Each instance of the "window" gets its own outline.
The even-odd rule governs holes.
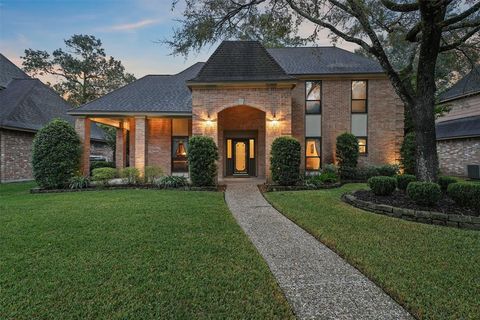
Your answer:
[[[306,159],[306,164],[305,166],[307,171],[316,171],[320,170],[321,164],[321,142],[320,138],[307,138],[305,143],[306,149],[305,157]]]
[[[305,108],[305,114],[321,114],[321,81],[305,81],[305,101],[306,99]]]
[[[367,111],[367,81],[352,81],[352,87],[351,92],[352,102],[351,100],[352,113],[366,113]]]
[[[190,124],[188,119],[172,119],[172,152],[171,150],[172,158],[172,172],[188,172],[188,163],[187,159],[188,149],[189,130]]]
[[[368,146],[367,141],[367,137],[357,137],[359,146],[359,153],[362,154],[367,154],[368,148],[367,150]]]

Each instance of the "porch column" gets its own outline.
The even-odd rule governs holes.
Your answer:
[[[80,172],[85,176],[89,176],[90,172],[90,127],[91,123],[89,118],[84,117],[80,117],[75,119],[75,129],[80,138],[82,145],[82,151],[80,163]]]
[[[124,168],[126,165],[126,139],[127,131],[124,127],[124,122],[122,121],[119,128],[116,128],[116,150],[115,157],[116,167],[119,168]]]
[[[146,162],[146,150],[147,152],[146,143],[146,130],[147,122],[145,117],[135,117],[135,143],[134,147],[135,151],[134,160],[134,165],[140,172],[143,177]]]

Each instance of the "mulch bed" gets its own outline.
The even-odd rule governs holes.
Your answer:
[[[381,204],[408,209],[426,211],[434,211],[448,214],[452,214],[474,216],[480,216],[480,207],[477,211],[473,209],[457,206],[456,203],[445,195],[436,205],[431,207],[419,205],[412,201],[404,192],[396,191],[391,196],[378,196],[368,190],[360,190],[355,192],[354,191],[354,196],[360,200]]]
[[[191,186],[175,188],[161,188],[151,185],[114,185],[110,186],[91,186],[86,188],[80,189],[43,189],[38,187],[30,189],[30,193],[34,194],[39,193],[64,193],[73,192],[96,191],[113,190],[136,189],[143,189],[166,190],[191,191],[206,191],[221,192],[225,192],[227,186],[223,185],[220,185],[208,187],[197,187]]]

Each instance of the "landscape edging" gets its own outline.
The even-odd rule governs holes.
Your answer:
[[[439,212],[415,210],[391,206],[383,204],[378,204],[371,202],[358,199],[351,193],[344,193],[341,198],[344,202],[361,209],[371,212],[411,221],[429,224],[439,225],[459,228],[461,229],[480,230],[480,217],[469,216],[465,215],[447,214]]]
[[[34,188],[30,189],[30,193],[34,194],[49,193],[64,193],[73,192],[96,191],[114,190],[137,189],[167,190],[188,191],[205,191],[224,192],[224,186],[222,185],[207,187],[197,187],[191,186],[175,188],[163,188],[147,185],[118,185],[116,186],[90,187],[79,189],[50,189]]]

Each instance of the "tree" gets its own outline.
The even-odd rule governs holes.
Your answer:
[[[166,41],[172,48],[174,54],[187,54],[192,50],[198,50],[207,44],[227,38],[240,38],[246,35],[253,39],[263,40],[260,35],[277,35],[285,43],[318,40],[320,29],[325,29],[329,31],[333,41],[342,39],[355,44],[377,59],[389,78],[396,92],[412,116],[414,130],[416,134],[416,175],[419,180],[428,181],[435,181],[437,177],[438,161],[436,149],[435,124],[434,112],[436,87],[435,76],[438,59],[445,53],[454,50],[465,54],[469,50],[478,51],[480,40],[480,2],[475,0],[278,0],[185,0],[184,18],[172,39]],[[386,34],[405,42],[400,62],[401,68],[397,65],[385,39]],[[315,27],[311,34],[303,37],[299,36],[299,25],[305,21],[313,23]],[[270,17],[271,24],[263,24],[263,30],[256,17]],[[252,28],[256,33],[245,33]]]
[[[103,48],[101,40],[91,35],[74,35],[69,39],[64,41],[66,48],[54,50],[51,54],[45,51],[29,49],[25,49],[25,56],[22,57],[24,70],[34,75],[43,75],[47,74],[57,76],[60,80],[52,86],[58,93],[75,106],[78,106],[88,102],[135,80],[135,78],[132,74],[125,72],[125,68],[120,61],[116,60],[112,57],[107,57]]]

